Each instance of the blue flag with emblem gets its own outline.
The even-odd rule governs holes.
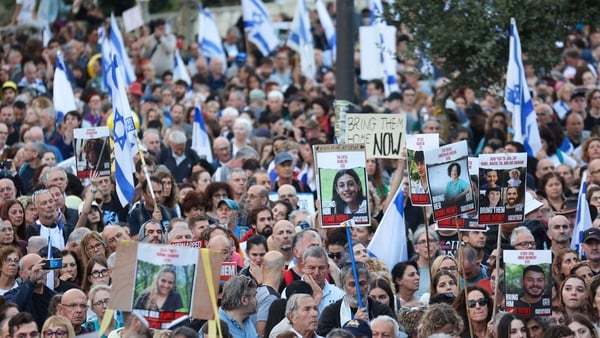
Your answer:
[[[521,46],[518,32],[515,20],[511,18],[510,28],[509,47],[509,58],[506,77],[506,82],[504,102],[508,111],[512,112],[512,125],[514,132],[513,140],[522,143],[525,147],[527,152],[530,157],[535,157],[542,147],[535,113],[528,86],[522,61]]]
[[[134,69],[131,63],[125,47],[121,33],[115,17],[113,12],[111,13],[110,36],[110,45],[112,49],[111,53],[114,53],[119,60],[119,64],[123,67],[124,78],[126,85],[128,85],[137,80]]]
[[[212,154],[212,150],[208,133],[205,124],[202,111],[200,107],[199,103],[196,103],[194,113],[193,131],[192,138],[192,143],[191,148],[196,151],[199,156],[204,156],[209,163],[213,161]]]
[[[242,5],[244,28],[247,33],[248,40],[254,44],[262,54],[266,56],[275,50],[278,44],[278,39],[272,26],[270,18],[261,0],[242,0]]]
[[[583,175],[578,196],[578,200],[576,214],[576,220],[571,239],[571,248],[578,252],[579,257],[581,257],[583,252],[581,244],[584,231],[592,227],[592,221],[589,209],[589,205],[587,199],[586,193],[587,189],[587,172]]]
[[[135,189],[133,175],[135,168],[133,162],[136,147],[135,136],[136,132],[132,116],[125,89],[126,86],[123,66],[119,63],[119,59],[114,52],[111,56],[112,63],[110,67],[110,72],[107,79],[109,84],[114,115],[114,127],[113,131],[114,143],[115,173],[116,187],[116,191],[122,206],[124,206],[135,197]]]
[[[203,56],[209,60],[216,58],[221,60],[223,67],[222,71],[226,71],[227,64],[226,55],[223,48],[221,38],[215,21],[209,9],[203,9],[202,4],[199,7],[198,26],[199,24],[198,31],[199,31],[198,38],[198,47],[202,52]]]

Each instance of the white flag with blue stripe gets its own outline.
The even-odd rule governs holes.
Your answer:
[[[128,85],[135,81],[136,77],[134,69],[131,63],[121,35],[121,33],[115,17],[113,12],[111,14],[110,37],[110,44],[112,49],[111,53],[114,52],[119,60],[119,63],[123,68],[126,84]]]
[[[216,58],[221,60],[223,64],[223,72],[225,71],[227,64],[226,55],[223,48],[221,38],[215,22],[209,9],[203,9],[201,5],[199,7],[199,15],[198,20],[199,24],[198,45],[204,57],[210,60],[211,59]]]
[[[107,78],[108,78],[111,66],[111,54],[112,48],[110,44],[109,39],[105,30],[101,25],[97,30],[99,38],[98,42],[100,43],[101,47],[101,52],[102,58],[101,56],[102,72],[102,81],[103,91],[108,91],[110,96],[110,90]]]
[[[113,131],[114,143],[116,192],[123,207],[134,198],[135,190],[133,175],[135,171],[133,160],[135,154],[136,144],[136,132],[125,88],[126,88],[124,69],[115,53],[113,53],[108,81],[110,89],[114,116],[114,127]]]
[[[53,79],[54,88],[53,89],[53,100],[55,109],[57,113],[57,121],[61,121],[66,113],[77,109],[73,92],[71,85],[67,77],[65,64],[61,54],[59,52],[56,56],[56,66]]]
[[[578,199],[575,224],[571,240],[571,248],[577,252],[581,258],[583,250],[581,244],[582,240],[583,232],[588,229],[592,227],[592,222],[586,195],[587,185],[587,172],[583,175],[578,196]]]
[[[383,78],[385,93],[386,96],[392,92],[399,91],[399,87],[396,78],[396,68],[397,62],[395,58],[395,44],[385,37],[387,36],[384,32],[388,26],[383,16],[383,8],[381,0],[369,0],[369,5],[371,21],[371,26],[376,28],[377,36],[377,46],[379,53],[379,59],[380,67],[383,71]]]
[[[391,270],[396,263],[408,260],[406,229],[404,214],[404,192],[401,185],[396,192],[381,221],[367,248],[369,252],[385,263],[388,267]]]
[[[174,63],[173,78],[175,81],[180,79],[183,80],[190,86],[192,82],[189,74],[181,56],[178,48],[176,48],[175,51],[174,59]]]
[[[272,26],[269,15],[262,1],[258,0],[242,0],[242,5],[244,28],[247,33],[247,39],[254,44],[263,55],[267,56],[277,48],[278,43],[278,39]]]
[[[331,18],[322,0],[315,0],[315,5],[322,28],[323,28],[328,45],[332,52],[332,57],[334,61],[336,58],[336,32],[335,27]]]
[[[525,147],[527,152],[530,157],[535,157],[542,147],[535,113],[526,79],[525,73],[522,61],[521,46],[518,32],[514,18],[511,18],[510,33],[509,58],[506,77],[506,82],[504,102],[508,111],[512,112],[512,124],[514,132],[513,140],[522,143]]]
[[[212,148],[210,142],[210,140],[205,124],[202,111],[198,102],[197,102],[195,106],[193,127],[192,142],[191,148],[196,151],[199,156],[205,156],[205,158],[209,163],[213,161],[212,154]]]
[[[287,42],[287,45],[294,50],[300,55],[301,71],[303,75],[310,79],[314,79],[316,74],[316,69],[314,53],[313,39],[310,24],[309,11],[307,5],[306,0],[298,0],[296,10],[291,26]]]

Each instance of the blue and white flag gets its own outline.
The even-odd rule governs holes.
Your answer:
[[[227,64],[226,55],[223,48],[221,38],[215,22],[209,9],[203,9],[201,4],[199,7],[199,13],[198,20],[199,24],[198,45],[204,57],[209,60],[215,58],[220,59],[223,64],[223,72],[225,71]]]
[[[310,79],[314,79],[316,74],[316,69],[314,53],[313,39],[310,24],[309,11],[307,5],[306,0],[298,0],[296,10],[291,26],[287,42],[287,45],[294,50],[300,55],[301,71],[303,75]]]
[[[205,156],[205,158],[209,163],[213,161],[212,154],[212,148],[210,142],[210,140],[205,124],[202,111],[198,102],[196,102],[194,113],[193,131],[192,138],[192,143],[191,148],[196,151],[199,156]]]
[[[53,99],[54,105],[57,115],[57,121],[61,121],[66,113],[77,109],[73,92],[71,85],[67,77],[65,64],[61,54],[59,52],[56,56],[56,66],[53,79],[54,88],[53,89]]]
[[[510,31],[509,59],[507,70],[504,102],[508,111],[512,112],[512,124],[514,132],[513,140],[522,143],[525,147],[527,152],[530,157],[535,157],[542,147],[535,113],[526,79],[525,73],[522,61],[521,46],[518,32],[514,18],[511,18]]]
[[[135,197],[135,187],[133,177],[135,170],[133,159],[135,154],[136,144],[135,140],[136,132],[133,119],[126,92],[126,85],[124,72],[124,68],[120,63],[118,56],[114,53],[112,59],[108,81],[110,89],[114,115],[114,127],[113,132],[114,144],[116,192],[123,207]]]
[[[175,81],[180,79],[185,81],[188,85],[189,86],[191,86],[192,81],[188,72],[186,66],[183,61],[178,48],[176,48],[175,51],[174,59],[174,63],[173,78]]]
[[[367,248],[369,252],[385,263],[391,271],[396,263],[408,260],[407,244],[406,229],[404,215],[404,191],[401,185],[396,192],[381,221]]]
[[[578,199],[575,224],[571,240],[571,248],[577,252],[578,252],[580,258],[582,255],[583,249],[581,245],[582,242],[583,232],[588,229],[592,227],[592,221],[587,200],[586,192],[587,188],[587,174],[589,173],[585,172],[582,179],[578,196]]]
[[[321,25],[324,31],[327,42],[332,52],[332,57],[334,61],[336,58],[336,32],[335,27],[331,18],[322,0],[315,0],[315,5]]]
[[[110,96],[110,89],[108,83],[108,75],[110,71],[111,65],[111,54],[112,48],[108,37],[104,27],[100,26],[97,31],[98,31],[99,40],[98,41],[101,46],[101,52],[102,58],[101,56],[102,72],[102,91],[108,91]]]
[[[43,27],[42,28],[42,38],[43,46],[46,47],[47,47],[50,40],[51,39],[53,38],[53,34],[48,23],[46,22],[45,22]]]
[[[272,26],[269,15],[261,0],[242,0],[242,4],[244,28],[247,33],[247,39],[254,44],[263,55],[267,56],[277,48],[278,43],[278,39]]]
[[[371,22],[371,26],[376,28],[378,36],[377,48],[379,49],[379,59],[380,67],[383,71],[383,78],[385,93],[386,97],[392,92],[399,91],[399,87],[396,78],[396,66],[397,62],[395,58],[395,45],[388,40],[384,31],[387,27],[387,23],[383,17],[383,8],[381,0],[369,0],[369,5]]]
[[[112,49],[111,53],[115,52],[114,53],[119,60],[119,64],[123,69],[125,77],[125,82],[127,86],[136,80],[136,77],[134,69],[131,63],[126,49],[121,34],[119,27],[115,18],[114,13],[111,13],[110,38],[110,45]]]

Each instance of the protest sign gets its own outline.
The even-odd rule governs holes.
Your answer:
[[[450,218],[473,211],[475,207],[470,177],[468,171],[468,162],[467,160],[468,150],[466,141],[462,141],[427,151],[424,154],[427,171],[427,176],[429,187],[429,192],[433,207],[433,214],[436,221],[443,219]]]
[[[521,223],[524,219],[525,181],[527,162],[527,153],[519,153],[503,154],[483,154],[479,156],[479,224],[486,224],[515,223]]]
[[[370,212],[367,197],[368,197],[365,148],[365,144],[339,144],[335,145],[313,145],[313,152],[315,156],[315,166],[318,170],[318,198],[320,202],[320,208],[323,227],[332,227],[341,226],[343,222],[348,225],[361,225],[368,226],[370,222]]]
[[[552,283],[551,272],[552,252],[549,250],[504,250],[503,255],[505,270],[505,299],[506,311],[515,313],[524,318],[534,316],[547,316],[551,315]]]
[[[390,158],[395,159],[400,158],[401,151],[405,143],[406,115],[402,114],[347,114],[346,118],[345,143],[352,144],[356,144],[365,143],[367,158]]]
[[[99,176],[109,176],[111,172],[111,151],[109,141],[109,131],[107,127],[95,127],[91,128],[78,128],[74,129],[74,145],[76,168],[78,178],[89,178],[93,172],[97,172]]]
[[[316,212],[315,207],[314,195],[311,193],[297,193],[298,201],[298,206],[297,204],[298,209],[303,209],[308,210],[310,214],[314,214]],[[279,201],[279,197],[277,192],[272,192],[270,193],[269,194],[269,200],[273,202]]]
[[[439,134],[414,134],[410,135],[406,135],[407,159],[409,176],[409,188],[411,201],[413,205],[430,205],[429,187],[427,179],[427,174],[424,156],[424,151],[435,149],[439,147]]]

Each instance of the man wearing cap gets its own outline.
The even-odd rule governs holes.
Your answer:
[[[11,105],[13,104],[18,93],[18,89],[16,83],[12,81],[8,81],[4,82],[1,88],[2,98],[3,104],[6,105]]]
[[[570,247],[570,243],[572,232],[572,228],[568,220],[565,216],[561,215],[554,215],[550,220],[547,231],[547,236],[551,241],[551,245],[550,249],[555,256],[560,250]]]
[[[589,265],[594,275],[600,275],[600,229],[596,228],[589,228],[583,232],[583,241],[582,245]]]
[[[227,229],[231,231],[235,234],[238,239],[241,238],[240,233],[241,227],[236,224],[237,213],[240,209],[238,203],[231,199],[225,198],[218,203],[216,212],[218,220],[218,226]]]
[[[277,180],[273,183],[271,191],[277,192],[282,185],[287,184],[291,185],[295,188],[296,192],[311,192],[309,187],[294,178],[294,164],[293,158],[291,154],[287,152],[281,152],[276,155],[274,159],[275,171],[278,176]]]

